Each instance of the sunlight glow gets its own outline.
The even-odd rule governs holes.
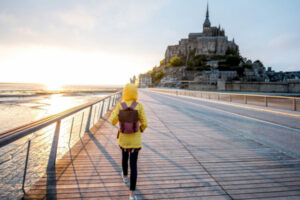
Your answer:
[[[2,74],[5,79],[1,81],[12,81],[8,79],[5,80],[6,76],[8,78],[14,77],[14,80],[18,80],[18,82],[35,82],[47,85],[47,89],[52,90],[59,89],[60,86],[64,84],[102,84],[106,85],[111,84],[126,84],[132,76],[147,70],[140,67],[145,65],[144,60],[136,55],[124,52],[81,51],[77,51],[69,49],[52,47],[43,47],[36,46],[24,48],[12,49],[7,53],[11,54],[2,60],[0,56],[0,64],[3,69]]]
[[[50,82],[45,84],[46,88],[45,89],[49,91],[58,91],[62,90],[62,84],[55,82]]]

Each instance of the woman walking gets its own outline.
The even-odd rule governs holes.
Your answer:
[[[147,121],[145,113],[142,104],[139,102],[137,102],[138,96],[137,89],[134,84],[126,84],[123,90],[123,95],[122,102],[118,104],[115,109],[112,113],[110,119],[112,125],[116,125],[119,121],[118,142],[120,147],[122,151],[122,172],[121,176],[126,184],[128,181],[128,158],[130,158],[130,187],[129,200],[135,200],[137,199],[134,193],[136,187],[137,177],[137,165],[138,153],[142,146],[141,132],[145,130],[147,126]]]

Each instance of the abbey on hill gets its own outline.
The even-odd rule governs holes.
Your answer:
[[[209,18],[209,11],[207,6],[206,16],[205,20],[203,24],[203,33],[190,33],[187,38],[181,39],[178,45],[172,45],[168,46],[165,55],[166,62],[169,62],[172,57],[176,56],[183,57],[187,57],[190,51],[195,51],[195,55],[225,55],[228,50],[234,51],[238,52],[238,45],[235,44],[234,39],[230,42],[225,34],[225,31],[219,27],[212,27]]]
[[[146,73],[134,78],[130,81],[140,87],[149,87],[158,86],[182,88],[197,90],[241,91],[262,92],[300,92],[300,71],[286,72],[275,72],[270,66],[266,69],[260,60],[253,61],[240,55],[238,46],[233,39],[229,41],[224,30],[219,27],[212,27],[209,18],[209,11],[207,5],[206,16],[203,26],[203,32],[199,33],[190,33],[188,37],[180,40],[178,45],[174,45],[168,46],[165,54],[165,58],[160,61],[159,65],[154,67]]]

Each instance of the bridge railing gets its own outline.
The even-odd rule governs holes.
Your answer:
[[[97,121],[104,116],[104,114],[114,106],[122,95],[121,91],[92,102],[88,103],[67,110],[62,112],[42,119],[8,131],[0,133],[0,199],[21,199],[26,192],[30,188],[47,172],[48,178],[53,173],[55,179],[56,161],[58,160],[69,151]]]
[[[149,90],[154,91],[172,94],[178,95],[198,97],[199,98],[211,99],[213,100],[231,102],[245,104],[275,108],[294,111],[299,111],[300,109],[300,98],[296,97],[275,96],[265,95],[255,95],[245,94],[229,93],[213,92],[195,91],[187,90],[165,89],[153,88],[149,88]]]

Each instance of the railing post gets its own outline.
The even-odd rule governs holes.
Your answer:
[[[28,141],[27,151],[25,163],[24,172],[22,186],[22,190],[25,196],[26,193],[25,190],[25,184],[27,169],[29,156],[31,143],[31,140]]]
[[[113,102],[114,100],[112,95],[110,98],[110,108],[114,107],[113,106]]]
[[[102,103],[101,107],[100,114],[99,118],[102,118],[104,106],[104,101],[106,100],[103,100]]]
[[[111,102],[111,109],[114,105],[114,96],[112,96],[111,99],[112,99]]]
[[[74,117],[73,116],[72,120],[70,132],[69,140],[68,145],[68,146],[70,150],[70,144],[73,130]]]
[[[79,134],[80,138],[81,138],[82,127],[83,123],[84,116],[84,112],[83,111],[81,122]]]
[[[103,111],[103,117],[105,113],[106,113],[107,109],[107,99],[104,99],[104,103],[105,105]]]
[[[119,98],[119,95],[116,95],[115,101],[115,105],[116,104]]]
[[[92,123],[93,126],[95,123],[95,119],[96,115],[97,105],[95,105],[94,113]]]
[[[268,100],[266,95],[265,98],[265,107],[268,107]]]
[[[99,117],[98,119],[100,108],[100,103],[95,104],[97,105],[95,109],[95,114],[94,119],[95,117],[98,122]]]
[[[92,107],[94,106],[90,106],[89,113],[86,126],[85,132],[89,132],[90,128],[90,124],[92,112]]]
[[[103,115],[103,117],[105,113],[106,113],[108,105],[107,107],[107,99],[104,99],[104,104]]]
[[[110,101],[107,99],[108,102],[107,103],[105,113],[107,113],[109,109],[109,105]]]
[[[296,100],[295,96],[292,100],[292,110],[295,111],[297,110],[297,105],[296,102],[297,104]]]
[[[102,100],[99,104],[99,108],[97,113],[98,113],[97,119],[98,118],[99,120],[101,116],[100,116],[102,104]]]
[[[56,122],[56,126],[54,135],[53,139],[50,153],[48,162],[47,171],[51,171],[55,169],[56,157],[57,153],[57,149],[59,140],[59,136],[60,130],[61,120],[59,120]]]
[[[109,107],[108,105],[108,110],[110,110],[112,105],[111,106],[112,101],[112,97],[110,95],[109,100],[109,105],[108,103]]]

